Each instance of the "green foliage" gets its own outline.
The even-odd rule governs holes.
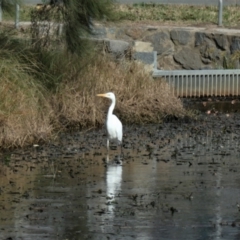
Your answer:
[[[83,68],[93,59],[94,55],[94,51],[92,51],[92,46],[89,42],[83,43],[89,51],[84,51],[87,56],[85,61],[80,61],[79,55],[70,53],[63,48],[53,48],[49,49],[43,48],[36,48],[28,41],[22,41],[21,39],[10,37],[5,34],[0,34],[0,68],[4,66],[10,62],[15,62],[17,67],[13,67],[17,70],[21,69],[19,70],[23,73],[35,79],[43,88],[48,90],[52,92],[57,92],[59,85],[63,81],[70,81],[78,76]],[[81,57],[84,57],[83,52]]]
[[[87,34],[91,32],[91,21],[94,19],[102,19],[105,15],[105,17],[110,16],[111,10],[111,6],[112,0],[73,0],[71,1],[67,0],[63,0],[63,6],[62,11],[64,19],[64,23],[66,24],[66,30],[65,34],[66,38],[66,42],[69,50],[72,52],[78,52],[80,55],[84,48],[83,40],[81,42],[81,38],[86,36]]]
[[[0,0],[2,1],[1,5],[2,3],[2,11],[8,14],[13,16],[15,13],[15,6],[17,2],[20,6],[22,4],[22,0]]]
[[[112,10],[112,0],[73,0],[71,1],[67,0],[63,0],[63,4],[57,4],[52,6],[46,5],[39,9],[33,9],[31,14],[32,28],[32,35],[34,40],[34,44],[39,48],[45,47],[49,47],[54,42],[59,44],[59,40],[72,53],[76,53],[81,56],[85,51],[86,47],[86,40],[83,40],[91,33],[92,27],[92,20],[100,20],[104,18],[111,18]]]
[[[37,80],[40,85],[47,89],[52,89],[56,88],[58,77],[55,77],[54,72],[49,64],[54,65],[56,61],[54,57],[54,52],[47,52],[46,50],[40,51],[36,51],[36,49],[32,48],[30,44],[26,42],[15,39],[6,35],[2,34],[0,36],[0,65],[1,69],[0,72],[7,69],[10,69],[11,65],[16,71],[17,76],[13,75],[14,71],[7,71],[7,73],[9,80],[14,79],[18,81],[21,74],[22,74],[23,78],[30,80],[32,75],[36,81]],[[23,81],[19,81],[19,84],[23,83]]]

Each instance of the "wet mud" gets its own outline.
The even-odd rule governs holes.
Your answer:
[[[124,157],[120,156],[117,147],[112,146],[108,156],[106,149],[106,137],[104,129],[66,134],[62,134],[59,140],[55,142],[36,147],[30,147],[1,153],[0,172],[0,239],[118,239],[169,239],[197,239],[201,240],[212,239],[240,239],[240,149],[239,145],[240,137],[240,115],[236,113],[224,113],[220,114],[212,112],[204,113],[196,120],[176,120],[157,125],[131,126],[124,126],[124,141],[123,145]]]

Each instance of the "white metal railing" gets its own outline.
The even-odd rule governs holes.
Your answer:
[[[174,94],[179,97],[190,97],[213,96],[240,96],[240,69],[226,69],[194,70],[158,70],[156,66],[157,66],[157,54],[158,53],[154,52],[154,66],[153,77],[155,78],[159,77],[164,78],[171,88]]]
[[[217,96],[240,96],[240,69],[233,69],[231,70],[174,70],[170,71],[160,70],[155,70],[153,73],[153,77],[162,77],[168,82],[172,89],[175,95],[181,97],[186,97]]]

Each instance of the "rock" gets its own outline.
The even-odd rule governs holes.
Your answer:
[[[145,41],[151,42],[154,48],[154,51],[157,51],[157,54],[167,56],[165,55],[170,55],[174,53],[174,45],[170,39],[170,36],[168,32],[162,31],[164,32],[159,32],[148,36],[144,38],[144,42]]]
[[[135,52],[133,55],[133,56],[135,60],[139,60],[144,63],[147,64],[152,64],[150,65],[154,64],[154,53],[152,52]]]
[[[220,34],[214,34],[214,39],[217,46],[223,50],[227,50],[228,48],[228,40],[226,35]]]
[[[113,39],[115,39],[116,33],[117,35],[118,29],[115,27],[108,27],[110,28],[106,28],[106,38]]]
[[[213,60],[215,59],[215,54],[214,54],[216,50],[216,46],[211,40],[206,38],[202,44],[200,48],[200,52],[201,56],[208,59]]]
[[[95,38],[106,38],[107,33],[106,28],[102,27],[94,27],[91,32],[91,35]]]
[[[235,52],[240,50],[240,38],[238,37],[233,37],[232,40],[230,47],[230,50],[232,54],[235,53]]]
[[[180,30],[178,30],[175,29],[170,32],[170,36],[175,45],[185,45],[189,43],[191,39],[191,35],[189,31],[178,29]]]
[[[119,40],[130,41],[128,42],[132,41],[132,38],[130,36],[126,35],[125,28],[121,28],[117,30],[115,35],[115,39],[121,39]]]
[[[129,50],[130,52],[130,44],[128,42],[119,40],[115,40],[105,39],[104,41],[106,46],[106,50],[117,58],[125,56],[125,53],[126,55]]]
[[[204,64],[210,64],[212,61],[210,59],[203,57],[201,59]]]
[[[146,31],[146,29],[142,27],[131,27],[133,28],[128,28],[125,30],[125,34],[134,40],[141,39]]]
[[[158,58],[158,69],[171,70],[179,70],[183,68],[175,62],[172,55],[167,55],[169,56],[162,56],[164,57],[160,56]]]
[[[153,50],[153,48],[152,43],[148,42],[136,41],[134,42],[133,51],[140,52],[152,52]]]
[[[195,35],[195,45],[196,47],[202,45],[206,37],[206,34],[202,32],[196,32]]]
[[[191,70],[198,69],[202,67],[202,64],[200,56],[198,51],[194,49],[187,47],[184,48],[175,54],[174,55],[174,60],[181,65],[185,69]]]

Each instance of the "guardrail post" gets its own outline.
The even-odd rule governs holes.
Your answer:
[[[219,9],[218,20],[218,25],[221,26],[222,26],[222,18],[223,8],[223,4],[222,0],[219,0],[219,6],[218,4]]]
[[[18,3],[16,1],[15,15],[15,28],[17,28],[18,30],[19,24],[19,13],[20,7]]]
[[[2,0],[0,0],[0,24],[2,21]]]

